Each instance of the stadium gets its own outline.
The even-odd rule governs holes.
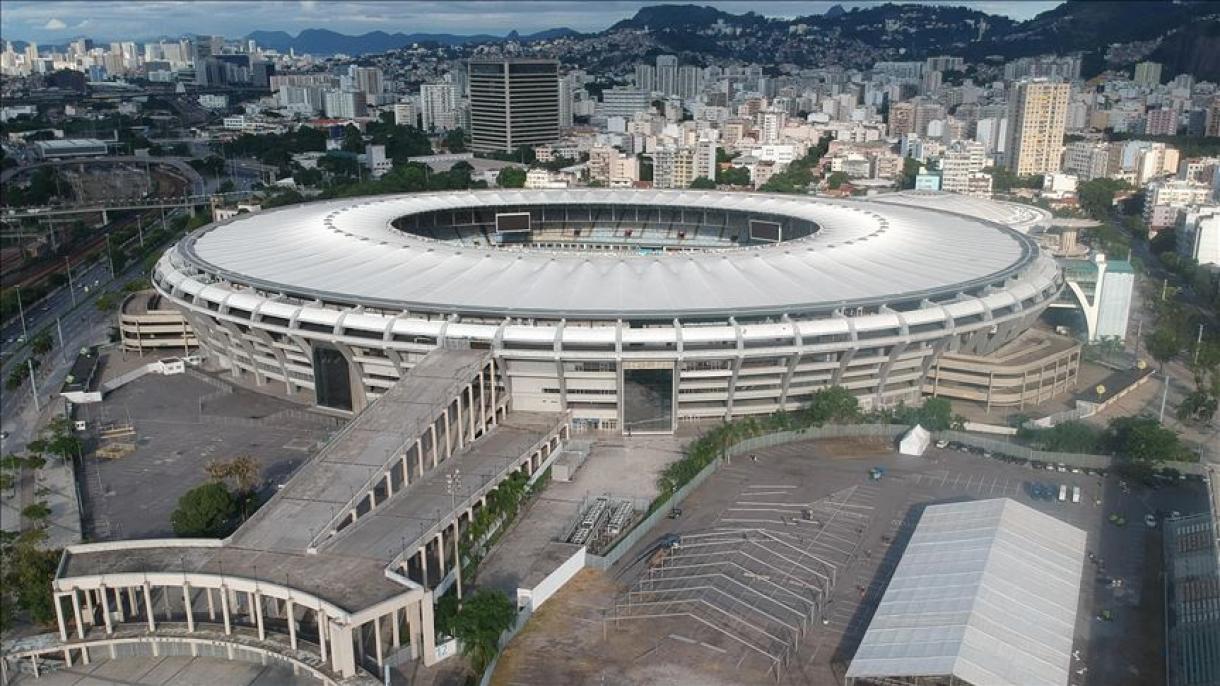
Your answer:
[[[460,191],[324,201],[247,214],[203,227],[166,252],[154,271],[155,288],[185,313],[202,346],[216,362],[260,385],[280,385],[290,393],[310,393],[319,407],[359,413],[434,347],[490,350],[497,380],[517,411],[570,412],[575,428],[670,433],[677,423],[798,409],[816,390],[836,384],[851,390],[867,408],[917,400],[930,365],[943,352],[987,354],[1022,333],[1061,292],[1062,273],[1028,236],[989,217],[901,203],[702,191],[563,189]]]

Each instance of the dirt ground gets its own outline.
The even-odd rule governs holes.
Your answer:
[[[1143,515],[1179,510],[1186,514],[1207,510],[1203,485],[1188,481],[1152,488],[1124,486],[1116,476],[1039,470],[952,450],[932,449],[921,459],[896,455],[887,442],[848,439],[788,444],[758,451],[758,460],[735,459],[684,501],[682,517],[662,522],[606,573],[586,568],[548,600],[504,651],[491,682],[499,686],[568,685],[577,686],[777,684],[783,686],[838,686],[884,592],[923,505],[965,499],[1012,498],[1084,530],[1095,562],[1086,561],[1078,606],[1069,686],[1134,686],[1159,682],[1163,678],[1164,618],[1160,527],[1143,526]],[[823,618],[810,627],[783,665],[778,680],[764,660],[695,616],[647,617],[615,620],[615,606],[625,618],[632,614],[624,594],[647,573],[647,547],[673,533],[691,541],[709,531],[768,525],[776,532],[795,523],[754,508],[766,505],[760,488],[786,493],[777,500],[822,503],[830,494],[855,493],[845,508],[863,515],[858,533],[845,533],[839,540],[864,552],[836,565],[838,577]],[[1034,482],[1079,486],[1086,495],[1081,504],[1033,499],[1029,490]],[[1119,527],[1106,521],[1109,513],[1121,514],[1134,524]],[[884,479],[871,481],[867,470],[874,465],[886,468]],[[1112,622],[1095,619],[1103,609],[1114,613]],[[1114,588],[1108,580],[1123,579],[1126,583]]]

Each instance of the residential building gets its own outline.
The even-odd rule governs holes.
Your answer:
[[[352,65],[349,69],[349,75],[351,78],[354,89],[363,93],[367,96],[376,96],[382,94],[384,90],[383,78],[381,70],[375,67],[361,67]]]
[[[1147,111],[1144,130],[1145,135],[1162,135],[1167,136],[1176,134],[1179,115],[1177,108],[1167,107]]]
[[[469,74],[471,133],[471,148],[478,152],[512,151],[522,146],[533,146],[553,142],[559,138],[559,82],[557,61],[541,59],[473,59],[468,62]]]
[[[1213,205],[1186,209],[1179,217],[1176,233],[1177,251],[1183,256],[1194,260],[1201,265],[1220,265],[1220,206]]]
[[[1133,80],[1137,85],[1153,87],[1161,85],[1162,68],[1162,64],[1148,61],[1139,63],[1135,66]]]
[[[891,104],[888,112],[887,123],[890,136],[900,136],[915,132],[915,103],[908,101]]]
[[[1066,145],[1062,167],[1064,171],[1077,177],[1081,182],[1109,176],[1111,156],[1114,146],[1104,142],[1082,141],[1074,141]]]
[[[635,85],[637,89],[649,94],[657,89],[657,72],[655,66],[647,64],[638,64],[635,68]]]
[[[1175,148],[1162,143],[1152,143],[1136,149],[1133,166],[1136,183],[1141,185],[1159,177],[1176,174],[1180,157],[1179,151]]]
[[[421,84],[420,91],[420,102],[421,128],[426,131],[446,131],[458,128],[458,91],[455,85],[449,83]]]
[[[367,112],[367,102],[365,93],[357,91],[328,90],[324,95],[324,105],[325,115],[330,118],[343,119],[354,119],[366,117]]]
[[[618,116],[629,120],[636,112],[644,112],[651,109],[651,96],[650,92],[641,88],[634,89],[615,87],[606,89],[602,93],[602,114],[607,117]]]
[[[694,179],[704,177],[715,180],[716,143],[712,142],[701,142],[693,146],[668,146],[658,149],[654,154],[654,162],[653,183],[655,188],[687,188]]]
[[[393,105],[393,109],[395,124],[401,126],[419,127],[419,109],[414,102],[400,102]]]
[[[677,95],[677,86],[678,58],[674,55],[659,55],[656,59],[657,84],[656,89],[666,95]]]
[[[1182,210],[1189,206],[1207,204],[1212,189],[1204,184],[1178,180],[1162,180],[1153,182],[1147,185],[1144,212],[1144,219],[1149,228],[1153,230],[1166,228],[1175,225]]]
[[[680,97],[687,99],[694,98],[702,89],[702,71],[699,67],[691,65],[684,65],[678,68],[677,77],[676,94]]]
[[[1069,90],[1069,84],[1037,79],[1016,84],[1010,97],[1008,120],[1008,140],[1006,148],[1009,169],[1020,176],[1058,172],[1061,164]]]
[[[364,160],[366,168],[370,170],[371,175],[375,178],[379,177],[389,171],[393,168],[393,163],[386,155],[385,145],[366,145],[365,149]]]
[[[943,152],[940,160],[941,182],[941,190],[949,192],[966,194],[971,190],[971,177],[990,165],[990,160],[987,156],[985,146],[977,141],[955,141]],[[974,187],[977,191],[979,183],[976,179]],[[988,183],[988,195],[990,192],[990,184]]]
[[[607,146],[596,146],[589,151],[589,158],[587,168],[590,181],[595,181],[611,188],[621,188],[633,186],[635,182],[639,180],[639,166],[637,158],[633,155],[627,155],[614,148]]]

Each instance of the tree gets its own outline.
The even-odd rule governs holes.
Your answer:
[[[516,611],[514,604],[502,590],[483,588],[463,602],[453,621],[453,634],[459,641],[463,655],[467,657],[473,670],[477,675],[482,673],[498,651],[500,635],[511,627],[515,619]]]
[[[857,398],[839,385],[815,391],[810,401],[803,411],[805,420],[811,425],[818,426],[827,423],[849,423],[859,418],[860,412]]]
[[[237,504],[224,483],[213,481],[189,490],[179,499],[177,509],[171,514],[171,522],[175,535],[182,537],[207,538],[222,538],[232,531],[234,518],[237,513]]]
[[[1168,461],[1193,461],[1198,458],[1181,443],[1176,433],[1160,425],[1155,419],[1148,417],[1118,417],[1111,421],[1105,437],[1106,443],[1119,458],[1153,465]]]
[[[118,308],[118,299],[115,294],[108,292],[98,297],[94,304],[99,311],[106,312],[111,312]]]
[[[466,152],[465,132],[460,128],[449,131],[445,136],[443,144],[449,152],[454,153]]]
[[[37,355],[41,355],[50,351],[53,347],[53,339],[49,331],[44,331],[36,336],[31,343],[33,353]]]
[[[690,184],[689,188],[694,189],[716,189],[716,182],[703,175],[692,180]]]
[[[209,477],[215,481],[231,484],[238,494],[251,494],[261,482],[261,468],[259,462],[250,455],[241,455],[229,461],[211,461],[205,466],[205,470]]]
[[[497,186],[504,188],[523,188],[526,180],[526,171],[518,167],[506,167],[497,174]]]
[[[1067,421],[1048,428],[1029,428],[1022,426],[1018,431],[1017,437],[1036,449],[1041,450],[1089,454],[1098,452],[1100,448],[1101,431],[1085,423],[1077,421]]]
[[[348,124],[344,129],[344,137],[342,146],[342,150],[349,153],[358,154],[364,152],[364,143],[363,136],[359,128],[352,124]]]
[[[43,548],[46,538],[45,525],[16,534],[8,531],[0,532],[0,582],[0,630],[6,630],[11,627],[18,615],[23,613],[34,623],[43,626],[48,626],[57,620],[51,588],[61,550]]]
[[[38,501],[24,508],[21,513],[23,517],[35,522],[45,522],[51,516],[52,511],[45,501]]]
[[[850,181],[848,176],[845,172],[839,171],[831,173],[827,178],[826,184],[829,189],[836,190],[840,188],[842,184]]]
[[[1098,220],[1104,220],[1110,218],[1114,212],[1114,200],[1116,192],[1131,188],[1128,183],[1121,180],[1105,178],[1098,178],[1080,184],[1078,191],[1078,198],[1081,208],[1091,217]]]
[[[744,167],[730,167],[718,173],[718,182],[725,185],[736,186],[749,186],[751,182],[750,174],[748,169]]]
[[[1146,350],[1162,367],[1182,350],[1182,341],[1176,329],[1170,326],[1161,325],[1145,338]]]

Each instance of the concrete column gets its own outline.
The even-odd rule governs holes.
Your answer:
[[[327,646],[326,636],[329,629],[327,617],[323,611],[316,609],[320,652],[320,658],[324,663],[328,661]]]
[[[330,626],[331,649],[332,657],[332,669],[343,677],[351,677],[356,675],[356,658],[353,648],[352,628],[333,622]]]
[[[439,449],[437,431],[435,421],[430,426],[430,430],[432,446],[432,454],[431,467],[435,468],[439,460]]]
[[[378,616],[373,619],[375,649],[375,655],[378,667],[381,668],[384,666],[384,658],[382,642],[381,621],[381,616]]]
[[[147,622],[149,631],[153,633],[156,629],[156,625],[154,615],[154,611],[151,596],[151,589],[149,583],[144,583],[142,587],[144,600],[146,607]]]
[[[497,412],[498,398],[498,391],[496,383],[496,361],[492,357],[489,368],[489,378],[491,389],[491,413],[492,411],[491,424],[494,428],[498,423],[498,416]]]
[[[457,447],[460,451],[464,447],[465,441],[465,423],[463,417],[463,402],[465,394],[464,389],[459,391],[456,401],[456,423]]]
[[[468,399],[469,431],[469,441],[474,441],[476,432],[476,409],[474,401],[474,388],[472,383],[466,387]]]
[[[290,645],[293,650],[298,649],[294,601],[290,598],[286,600],[286,611],[290,641]]]
[[[193,606],[189,584],[184,583],[182,588],[183,594],[183,599],[187,622],[188,631],[193,632],[195,631],[195,626],[193,614]]]
[[[219,590],[224,628],[225,635],[231,635],[232,631],[228,589],[223,585]]]
[[[460,601],[462,598],[462,581],[461,570],[460,547],[460,521],[461,517],[459,512],[455,519],[453,527],[454,531],[453,540],[453,546],[455,558],[454,562],[456,577],[456,596]]]
[[[446,574],[446,565],[445,552],[443,544],[443,534],[439,531],[435,537],[439,568],[438,581],[443,580]]]
[[[212,589],[210,587],[205,589],[209,621],[215,621],[215,610],[212,593]]]
[[[417,601],[407,608],[408,638],[410,645],[410,655],[412,659],[419,659],[422,654],[421,650],[422,644],[422,633],[420,627],[421,622],[420,617],[420,605],[422,604]]]
[[[420,562],[421,570],[422,584],[426,589],[428,586],[428,575],[427,552],[427,544],[425,542],[420,551]]]
[[[387,501],[393,494],[392,469],[384,472],[384,476],[386,485],[386,495]],[[405,475],[404,478],[405,481]]]
[[[436,664],[435,632],[422,629],[434,626],[433,613],[433,594],[427,590],[420,602],[420,626],[422,633],[422,657],[426,668]]]
[[[422,437],[416,441],[416,455],[419,466],[418,473],[421,477],[424,472],[424,458],[422,441]]]
[[[481,369],[478,377],[479,393],[479,421],[481,430],[486,431],[487,421],[487,412],[485,390],[485,371]]]
[[[88,623],[92,626],[96,626],[93,603],[93,591],[86,589],[83,591],[85,599],[86,615]]]
[[[261,594],[255,593],[251,593],[251,601],[254,609],[258,634],[260,640],[266,640],[264,624],[263,601]]]
[[[137,596],[135,592],[135,588],[130,586],[126,588],[132,616],[133,618],[139,615],[139,604]],[[120,618],[122,614],[121,603],[121,599],[119,595],[120,591],[116,590],[116,602],[119,606]]]
[[[73,607],[74,616],[76,624],[76,631],[78,639],[84,639],[85,636],[83,620],[80,602],[77,591],[73,590],[71,598]]]
[[[392,614],[391,627],[391,636],[392,644],[396,650],[401,645],[400,624],[400,609],[396,609]]]
[[[113,628],[110,614],[106,588],[105,586],[99,586],[99,596],[105,629],[108,635],[113,634]]]
[[[67,643],[68,639],[68,633],[62,606],[63,595],[57,593],[53,595],[53,600],[60,638],[61,642]],[[70,656],[65,652],[66,662],[71,665]]]
[[[449,407],[447,405],[443,415],[445,442],[445,449],[446,447],[445,459],[452,457],[453,452],[452,431]]]

